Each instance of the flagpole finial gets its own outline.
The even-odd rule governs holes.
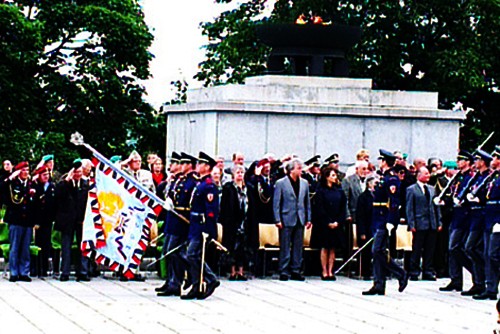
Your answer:
[[[71,135],[70,142],[77,146],[85,144],[84,143],[84,139],[82,135],[78,132],[76,132]]]

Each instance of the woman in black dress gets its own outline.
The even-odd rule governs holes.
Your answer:
[[[318,242],[321,249],[320,257],[322,268],[322,280],[336,280],[333,272],[335,260],[335,249],[342,246],[344,238],[342,233],[346,218],[346,208],[347,200],[345,195],[341,188],[341,185],[336,172],[333,168],[327,167],[322,170],[321,175],[321,183],[315,196],[314,206],[316,221],[315,221],[317,232],[320,236]]]
[[[245,170],[243,166],[237,165],[232,169],[233,177],[233,181],[226,183],[223,187],[220,207],[219,222],[223,225],[222,242],[228,249],[228,261],[231,266],[231,273],[229,279],[232,280],[247,281],[243,268],[247,261],[247,239],[248,221],[247,217],[248,209],[248,205],[247,190],[244,183],[244,178]]]

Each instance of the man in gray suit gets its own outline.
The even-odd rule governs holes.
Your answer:
[[[279,264],[280,280],[285,281],[289,279],[303,281],[305,280],[304,276],[300,274],[302,259],[304,228],[311,228],[311,210],[309,194],[309,186],[307,181],[301,178],[302,170],[302,163],[300,159],[292,159],[285,167],[287,175],[276,182],[274,192],[273,204],[274,218],[277,226],[280,230],[280,253]]]
[[[418,170],[417,179],[417,183],[407,188],[406,195],[406,211],[408,228],[413,234],[412,252],[410,262],[410,280],[418,281],[420,273],[420,260],[422,256],[422,280],[428,280],[435,281],[436,278],[433,266],[433,260],[437,237],[437,231],[441,230],[442,226],[440,212],[439,208],[434,204],[433,199],[435,196],[435,191],[434,187],[427,184],[430,178],[430,173],[426,167],[422,167]]]

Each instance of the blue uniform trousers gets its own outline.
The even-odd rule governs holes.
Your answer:
[[[469,230],[461,229],[451,229],[450,233],[449,246],[449,271],[450,277],[452,282],[462,286],[463,282],[463,268],[467,269],[469,272],[473,273],[473,268],[472,263],[465,253],[465,243],[469,234]]]
[[[485,283],[485,268],[484,249],[483,238],[484,232],[481,230],[471,230],[469,234],[465,243],[465,252],[469,259],[471,259],[473,272],[472,272],[474,284],[484,287]]]
[[[9,264],[10,272],[11,276],[29,276],[30,268],[30,246],[32,235],[32,227],[27,227],[16,225],[9,224],[9,239],[10,243],[9,260]]]
[[[485,247],[485,260],[486,288],[488,293],[498,294],[498,286],[500,278],[500,233],[493,233],[490,231],[485,231],[484,235]]]
[[[202,239],[201,235],[190,239],[188,244],[186,257],[189,265],[189,272],[191,277],[191,281],[194,287],[199,287],[200,283],[201,267],[202,244]],[[205,261],[204,268],[204,281],[207,285],[217,281],[217,277],[210,268]]]
[[[186,250],[184,246],[179,249],[171,254],[166,258],[167,264],[167,275],[166,280],[169,289],[179,289],[183,281],[185,272],[187,265],[185,261],[185,256]],[[165,252],[168,252],[184,243],[187,238],[171,234],[167,234],[165,242]]]
[[[373,247],[372,245],[373,262],[374,288],[378,290],[385,290],[386,277],[388,273],[394,274],[399,281],[405,277],[405,271],[389,256],[388,251],[389,236],[388,231],[385,229],[379,229],[375,232],[374,236]]]

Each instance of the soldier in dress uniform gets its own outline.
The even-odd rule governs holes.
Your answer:
[[[173,183],[165,199],[172,202],[174,210],[180,214],[187,220],[189,220],[191,210],[190,203],[194,189],[198,183],[198,179],[195,169],[197,159],[189,154],[181,153],[180,161],[181,169],[181,174],[177,177],[177,181]],[[161,287],[157,289],[158,296],[179,296],[183,279],[186,269],[186,265],[183,261],[184,253],[184,248],[171,254],[167,260],[167,278],[165,284]],[[168,210],[166,214],[165,239],[165,250],[168,252],[186,242],[189,230],[189,224],[184,221]]]
[[[188,237],[187,258],[192,282],[192,287],[186,295],[182,295],[180,299],[204,299],[210,296],[220,284],[216,276],[207,264],[203,262],[203,277],[201,277],[202,253],[203,247],[207,245],[203,242],[204,234],[208,234],[208,240],[217,238],[217,223],[219,207],[219,196],[218,191],[211,177],[212,168],[216,165],[216,161],[202,151],[199,155],[197,169],[201,182],[197,185],[192,197],[191,206],[190,225]],[[207,286],[203,289],[200,279],[201,278]]]
[[[325,159],[324,164],[324,165],[332,167],[335,171],[340,182],[342,182],[345,177],[345,173],[341,171],[340,172],[340,168],[339,161],[340,163],[340,158],[338,153],[333,153],[332,155]]]
[[[458,197],[465,189],[473,174],[470,167],[470,162],[473,161],[473,156],[465,150],[461,150],[457,156],[457,164],[459,171],[449,188],[450,190],[444,196],[442,205],[449,205],[453,206],[452,217],[450,228],[449,251],[449,271],[451,282],[446,286],[439,289],[441,291],[462,291],[463,285],[463,268],[466,268],[469,272],[473,273],[472,263],[465,253],[465,245],[470,229],[469,213],[470,213],[469,207],[466,202],[465,205],[460,205]]]
[[[484,212],[485,224],[485,228],[483,237],[484,245],[485,273],[486,291],[472,297],[477,300],[484,300],[488,299],[493,300],[497,299],[499,279],[500,277],[500,146],[497,146],[492,154],[493,157],[490,166],[493,170],[480,186],[480,191],[485,193],[484,197],[485,207]]]
[[[35,232],[35,244],[41,248],[38,254],[37,276],[42,277],[48,276],[49,262],[49,258],[51,254],[52,247],[51,240],[53,224],[55,220],[56,211],[55,188],[55,184],[50,179],[50,172],[47,167],[43,166],[34,171],[34,179],[36,176],[36,181],[32,182],[31,187],[34,191],[32,204],[33,220]]]
[[[460,293],[465,296],[472,296],[484,293],[485,289],[485,270],[484,247],[483,239],[485,227],[484,223],[484,209],[486,193],[486,189],[480,186],[491,172],[489,168],[492,158],[492,156],[481,150],[477,150],[474,156],[474,165],[476,172],[475,174],[459,197],[461,201],[466,202],[470,209],[469,219],[470,223],[469,235],[465,244],[465,251],[467,256],[471,259],[473,266],[473,280],[474,284],[470,290]]]
[[[316,155],[303,163],[308,168],[302,173],[302,177],[309,183],[309,191],[311,200],[315,194],[319,184],[319,178],[321,171],[320,172],[321,161],[320,163],[321,155]]]
[[[10,276],[9,281],[14,282],[18,281],[31,282],[29,275],[30,271],[30,246],[32,235],[32,228],[33,228],[31,211],[32,199],[32,193],[30,189],[31,183],[29,179],[29,163],[25,161],[15,165],[14,171],[4,183],[5,197],[4,204],[6,205],[5,222],[9,224],[9,239],[10,243],[9,262]]]
[[[399,192],[400,180],[393,170],[396,158],[393,154],[388,151],[381,149],[379,158],[380,162],[380,167],[383,177],[374,190],[373,209],[373,217],[372,228],[374,231],[374,238],[372,250],[373,254],[373,264],[374,284],[372,288],[362,293],[364,295],[385,295],[386,274],[391,273],[395,275],[399,282],[398,292],[403,292],[407,285],[409,277],[405,270],[396,264],[387,251],[390,231],[396,228],[399,221],[399,206],[400,196]]]

